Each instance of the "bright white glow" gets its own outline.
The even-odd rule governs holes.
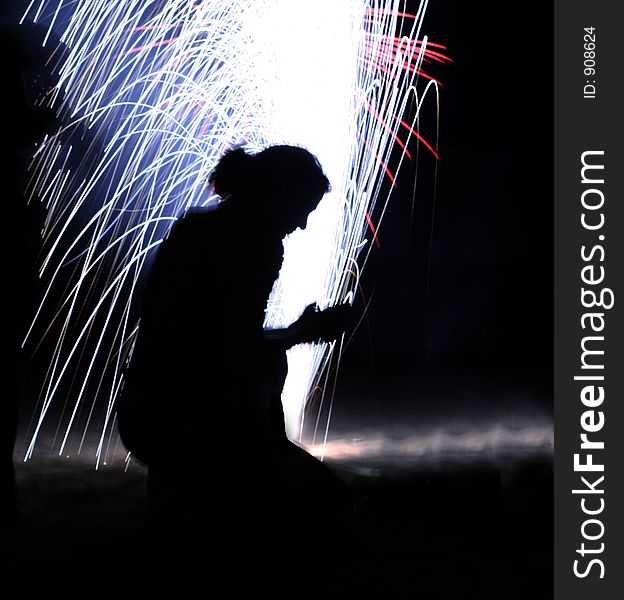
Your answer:
[[[58,67],[59,83],[46,100],[60,107],[61,127],[42,141],[33,160],[29,192],[49,209],[44,232],[45,252],[41,269],[47,289],[28,336],[49,325],[41,322],[49,304],[57,301],[59,283],[69,280],[50,326],[58,337],[26,458],[30,456],[50,406],[63,395],[72,399],[62,421],[62,453],[74,428],[83,427],[81,447],[88,427],[97,427],[100,435],[96,461],[101,461],[106,437],[114,428],[114,401],[122,385],[122,370],[136,332],[135,288],[147,266],[153,250],[182,210],[214,201],[206,188],[207,177],[223,151],[242,143],[252,152],[280,142],[303,146],[319,157],[333,188],[310,217],[305,231],[296,231],[285,240],[285,262],[268,303],[265,328],[288,325],[313,301],[324,307],[353,299],[366,256],[359,256],[367,244],[368,216],[374,209],[397,133],[406,141],[417,122],[421,103],[437,83],[417,76],[427,48],[426,36],[418,43],[427,0],[422,1],[416,14],[404,17],[404,1],[319,0],[303,3],[290,0],[208,0],[200,3],[178,0],[144,2],[121,0],[86,0],[76,3],[47,0],[28,8],[25,19],[54,19],[67,49]],[[333,357],[333,345],[302,345],[288,352],[289,375],[283,393],[288,435],[298,437],[308,392],[320,383]],[[400,126],[408,103],[412,102],[409,127]]]

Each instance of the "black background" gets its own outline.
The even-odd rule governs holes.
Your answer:
[[[440,97],[439,164],[421,147],[415,192],[413,188],[414,164],[406,164],[379,232],[381,248],[374,248],[362,281],[367,301],[372,296],[368,320],[344,355],[343,372],[353,368],[354,378],[368,377],[366,384],[377,386],[385,403],[398,396],[383,391],[401,381],[404,392],[424,386],[433,392],[446,390],[454,408],[478,411],[506,398],[487,399],[498,391],[504,396],[524,394],[526,405],[552,413],[553,290],[552,225],[552,9],[542,3],[476,3],[440,1],[430,3],[424,29],[433,42],[445,44],[453,65],[427,67],[442,83]],[[426,102],[421,124],[426,139],[435,142],[435,104]],[[438,400],[423,401],[419,404],[439,408]]]

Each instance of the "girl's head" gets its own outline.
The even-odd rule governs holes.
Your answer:
[[[314,210],[322,197],[330,188],[329,182],[316,158],[308,151],[299,147],[283,145],[270,147],[256,154],[249,154],[242,148],[231,150],[222,157],[210,175],[209,181],[218,195],[227,200],[234,200],[249,202],[269,218],[274,225],[285,233],[292,231],[297,227],[304,227],[309,213]]]

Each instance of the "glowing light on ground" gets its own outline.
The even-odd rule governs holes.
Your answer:
[[[374,469],[376,465],[391,466],[395,469],[409,470],[417,466],[455,462],[501,461],[511,457],[515,459],[530,456],[551,456],[554,445],[552,423],[544,418],[543,422],[532,423],[518,429],[511,429],[500,421],[476,427],[472,426],[461,432],[452,432],[443,426],[426,430],[406,433],[402,437],[390,436],[378,431],[367,433],[359,432],[351,436],[339,437],[306,447],[309,453],[321,459],[353,465],[361,465],[365,470]]]
[[[49,0],[30,4],[23,19],[45,22],[62,33],[62,45],[54,54],[59,82],[42,101],[58,109],[59,129],[40,143],[31,165],[30,196],[47,207],[41,275],[45,285],[43,298],[26,340],[34,344],[46,335],[56,336],[50,364],[26,454],[29,458],[52,406],[66,402],[59,420],[59,455],[74,439],[80,451],[88,430],[99,431],[98,464],[115,430],[115,400],[123,386],[123,368],[137,330],[136,302],[142,278],[160,241],[184,209],[217,201],[205,187],[208,174],[225,150],[241,144],[253,152],[275,143],[299,144],[317,155],[333,187],[309,219],[306,231],[296,231],[285,240],[285,262],[268,303],[265,326],[271,328],[291,324],[312,301],[323,307],[353,300],[372,237],[379,243],[378,233],[388,197],[379,197],[384,176],[393,180],[407,154],[410,137],[435,155],[435,140],[423,140],[418,131],[419,108],[426,99],[437,103],[438,82],[422,70],[424,62],[445,62],[444,48],[430,43],[421,31],[427,0],[409,15],[402,1],[373,2],[321,0],[303,5],[292,0],[162,1],[140,2],[88,0],[78,3]],[[299,346],[288,353],[289,372],[283,395],[289,436],[298,437],[310,390],[326,385],[330,366],[338,360],[340,343]],[[390,169],[391,154],[396,145],[401,153]]]

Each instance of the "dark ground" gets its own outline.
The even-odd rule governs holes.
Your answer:
[[[511,599],[552,597],[552,460],[544,447],[519,455],[510,448],[495,459],[489,449],[462,460],[450,453],[443,459],[394,469],[396,458],[377,459],[373,468],[367,468],[365,458],[332,463],[334,469],[349,484],[354,493],[353,507],[342,519],[355,540],[356,551],[343,555],[336,569],[353,585],[353,596],[374,591],[377,596],[386,598]],[[28,597],[30,591],[48,591],[59,586],[65,589],[68,597],[76,597],[85,586],[103,589],[136,585],[149,590],[156,580],[153,566],[147,559],[144,524],[146,470],[131,460],[127,471],[121,453],[115,462],[94,470],[91,458],[47,456],[16,464],[20,518],[9,540],[8,573]],[[211,577],[211,539],[201,538],[194,553],[198,558],[205,557],[207,582]],[[327,567],[321,555],[316,564],[310,565],[309,576],[314,579]],[[234,577],[245,577],[244,565],[232,564]],[[275,583],[279,581],[279,567],[275,567]],[[337,540],[327,539],[328,548]],[[198,477],[195,485],[209,477]]]

